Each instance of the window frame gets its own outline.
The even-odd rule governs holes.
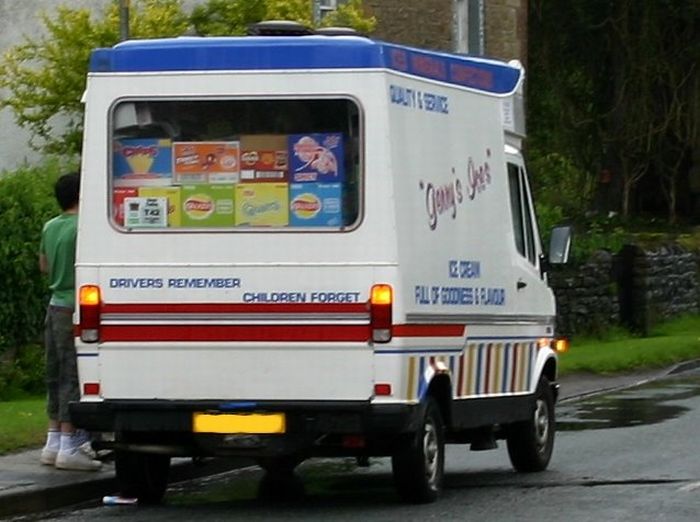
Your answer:
[[[513,228],[515,244],[515,248],[519,255],[525,259],[535,268],[539,267],[538,250],[538,230],[535,217],[534,206],[526,173],[523,164],[511,161],[507,161],[510,206],[513,219]],[[516,191],[513,189],[517,189],[517,201],[513,200]],[[522,251],[519,244],[519,238],[522,242]],[[513,187],[513,178],[517,186]],[[515,231],[519,224],[519,233]]]
[[[108,108],[106,141],[107,161],[106,169],[107,183],[105,198],[107,198],[107,219],[110,226],[118,232],[126,234],[145,234],[164,233],[171,234],[194,233],[321,233],[349,233],[359,228],[364,221],[366,206],[365,158],[366,140],[365,108],[357,97],[349,94],[310,95],[233,95],[229,96],[213,95],[169,96],[154,95],[150,96],[125,96],[114,99]],[[257,101],[261,102],[272,101],[313,101],[316,100],[342,100],[353,104],[357,112],[357,125],[355,130],[350,122],[342,133],[347,136],[348,129],[357,131],[358,145],[356,154],[357,162],[357,215],[353,223],[346,226],[331,227],[313,226],[242,226],[220,227],[128,227],[118,224],[114,218],[114,149],[115,113],[118,106],[125,103],[192,102],[200,101],[205,102]]]

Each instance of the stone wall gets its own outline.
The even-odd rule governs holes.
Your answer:
[[[620,277],[621,319],[623,324],[635,330],[646,333],[656,324],[670,318],[685,314],[698,312],[698,255],[687,251],[677,245],[669,244],[650,248],[628,245],[620,252]]]
[[[557,300],[557,330],[560,335],[594,335],[614,326],[623,326],[647,335],[653,326],[671,318],[690,313],[697,313],[700,309],[700,254],[687,251],[677,245],[667,245],[650,248],[627,244],[617,255],[602,251],[595,254],[586,262],[578,265],[555,268],[550,271],[549,280]]]
[[[613,326],[620,325],[620,307],[616,271],[616,259],[610,252],[602,251],[595,254],[584,264],[552,268],[548,275],[550,285],[554,291],[557,303],[557,317],[556,328],[559,335],[571,336],[601,333]]]

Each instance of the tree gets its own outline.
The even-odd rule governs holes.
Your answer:
[[[669,222],[676,221],[679,196],[683,188],[682,167],[688,163],[691,149],[699,147],[700,95],[699,67],[700,55],[700,0],[656,0],[650,3],[631,0],[572,0],[568,2],[549,2],[545,0],[531,0],[530,5],[530,31],[528,105],[531,152],[537,157],[553,152],[570,159],[572,165],[589,173],[591,180],[604,168],[614,173],[619,182],[616,194],[623,216],[629,217],[644,210],[667,206]]]
[[[42,36],[27,37],[24,42],[10,49],[0,60],[0,88],[6,89],[7,95],[0,99],[0,108],[10,108],[14,114],[16,123],[30,131],[32,148],[48,153],[72,155],[80,152],[82,142],[83,108],[80,101],[84,88],[92,48],[113,46],[119,39],[119,2],[114,0],[102,14],[94,14],[90,10],[59,7],[55,12],[42,14],[41,18],[46,30]],[[296,20],[308,26],[312,24],[312,0],[211,0],[195,8],[190,16],[182,10],[181,0],[136,0],[131,2],[129,26],[132,38],[164,37],[182,35],[192,26],[202,35],[244,35],[249,24],[268,19]],[[376,22],[374,18],[363,15],[361,0],[351,0],[326,19],[325,24],[347,24],[364,33],[371,31]]]
[[[377,21],[375,17],[367,17],[364,11],[362,0],[351,0],[338,6],[337,10],[334,11],[325,16],[321,25],[326,26],[332,26],[351,27],[363,34],[370,34],[375,29]]]
[[[266,18],[267,12],[267,0],[209,0],[205,4],[195,7],[191,15],[192,24],[198,34],[212,36],[237,35],[244,35],[249,25]]]
[[[216,35],[244,35],[249,25],[264,20],[289,20],[296,21],[308,27],[313,27],[313,12],[311,0],[209,0],[205,4],[195,7],[191,17],[192,23],[198,34],[211,36]],[[340,5],[337,10],[328,14],[321,23],[322,26],[342,26],[351,27],[363,34],[369,34],[376,25],[376,18],[365,16],[362,0],[351,0]]]
[[[32,136],[31,147],[45,152],[66,155],[79,153],[81,147],[82,121],[83,116],[81,98],[84,88],[90,53],[93,48],[112,46],[118,42],[119,21],[118,2],[114,1],[101,16],[96,16],[87,9],[60,7],[53,13],[42,13],[41,18],[46,30],[44,35],[26,38],[24,42],[7,51],[0,62],[0,88],[6,89],[8,94],[0,99],[0,108],[12,109],[17,124],[28,129]],[[181,8],[179,0],[138,0],[133,2],[130,14],[130,26],[133,37],[172,36],[182,34],[188,28],[188,18]]]

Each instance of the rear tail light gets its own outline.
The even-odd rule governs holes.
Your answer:
[[[391,341],[392,337],[392,317],[393,291],[391,285],[381,284],[372,286],[370,297],[370,323],[372,335],[372,341],[380,343],[385,343]]]
[[[101,306],[101,297],[99,287],[94,285],[85,285],[80,287],[79,296],[80,330],[80,337],[83,342],[93,343],[99,341],[99,333]]]
[[[374,386],[374,392],[376,396],[392,396],[392,387],[390,383],[376,383]]]
[[[100,384],[96,382],[87,382],[83,384],[83,395],[90,396],[90,395],[94,396],[98,396],[100,393]]]

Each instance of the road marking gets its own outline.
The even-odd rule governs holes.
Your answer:
[[[685,492],[689,492],[700,489],[700,482],[695,482],[686,485],[678,489],[681,491]]]

